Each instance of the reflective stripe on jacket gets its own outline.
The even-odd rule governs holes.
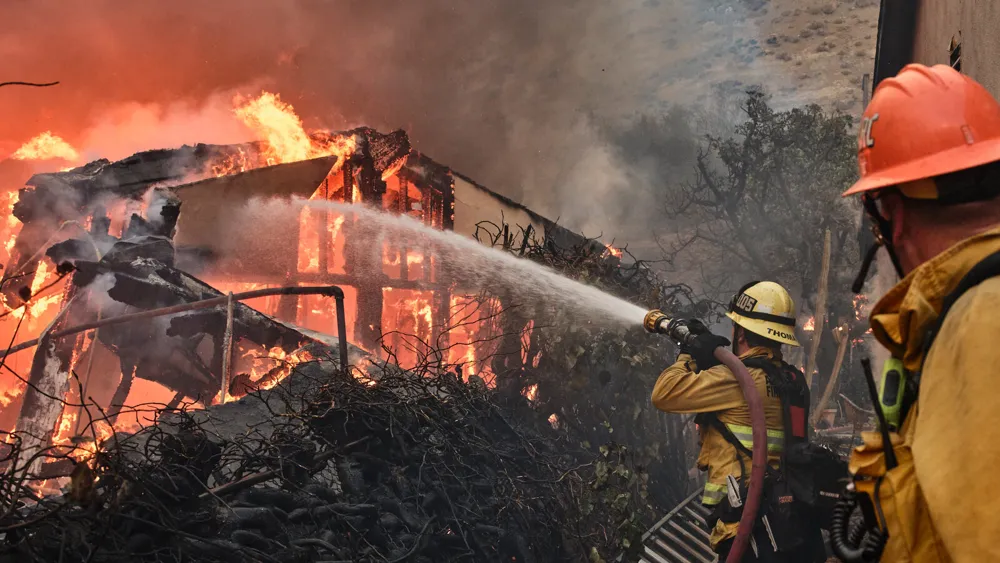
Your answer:
[[[697,367],[691,356],[682,353],[675,363],[661,374],[652,392],[652,403],[660,410],[677,413],[714,413],[748,449],[752,449],[752,441],[749,411],[736,378],[726,366],[720,365],[704,371],[696,371]],[[731,474],[739,480],[743,473],[744,466],[749,470],[750,462],[749,457],[739,453],[715,428],[706,425],[699,427],[701,446],[697,466],[708,474],[703,496],[703,504],[715,506],[727,496],[726,477]],[[781,402],[767,383],[765,371],[751,367],[750,371],[763,402],[768,433],[768,462],[777,468],[784,439]],[[711,541],[713,547],[720,542],[735,536],[737,524],[719,521],[712,532]],[[740,358],[765,357],[780,363],[780,358],[767,348],[757,347],[748,351]]]
[[[891,435],[900,465],[886,474],[878,433],[864,433],[864,443],[853,452],[849,469],[862,476],[883,477],[878,495],[890,536],[881,560],[897,562],[1000,561],[1000,482],[995,475],[1000,462],[1000,427],[996,423],[1000,405],[996,367],[1000,362],[1000,278],[991,278],[966,292],[952,307],[927,357],[922,347],[926,329],[936,321],[944,298],[976,263],[1000,249],[1000,229],[994,229],[962,241],[914,270],[875,305],[871,319],[874,336],[912,372],[923,367],[918,402],[911,410],[898,434]]]

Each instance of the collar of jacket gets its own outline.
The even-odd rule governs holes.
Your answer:
[[[780,351],[776,352],[768,347],[752,347],[743,354],[737,357],[742,360],[754,357],[765,357],[772,360],[781,362],[782,358]]]
[[[915,371],[920,368],[924,353],[922,349],[925,331],[938,317],[944,298],[954,289],[965,274],[981,260],[1000,249],[1000,226],[963,240],[918,267],[903,279],[874,305],[870,318],[870,324],[874,337],[889,350],[895,358],[901,358],[907,370]]]

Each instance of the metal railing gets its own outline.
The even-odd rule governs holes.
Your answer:
[[[643,552],[637,563],[714,563],[719,560],[709,543],[710,534],[707,523],[710,511],[699,502],[703,492],[698,490],[683,501],[643,535]]]

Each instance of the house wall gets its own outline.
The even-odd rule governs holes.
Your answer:
[[[1000,3],[996,0],[922,0],[918,14],[913,57],[915,62],[928,65],[939,64],[949,64],[949,46],[953,37],[960,40],[962,48],[961,71],[980,82],[996,97],[1000,98],[1000,13]]]
[[[505,202],[479,187],[457,176],[454,179],[455,207],[454,231],[466,236],[475,237],[478,223],[482,221],[491,221],[498,225],[504,220],[510,227],[514,236],[519,236],[520,231],[518,227],[527,229],[529,225],[533,228],[533,237],[537,240],[541,241],[545,240],[546,229],[542,221],[536,219],[523,209],[511,205]]]

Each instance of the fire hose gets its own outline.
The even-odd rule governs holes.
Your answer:
[[[722,347],[717,347],[714,352],[714,356],[733,373],[740,387],[749,409],[752,432],[752,449],[751,470],[747,493],[734,542],[725,563],[739,563],[742,559],[752,533],[762,498],[767,456],[766,445],[766,424],[763,404],[753,379],[745,365],[731,352]],[[684,324],[674,323],[665,314],[658,310],[651,310],[644,318],[643,326],[648,332],[664,334],[683,344],[690,344],[695,337]]]

